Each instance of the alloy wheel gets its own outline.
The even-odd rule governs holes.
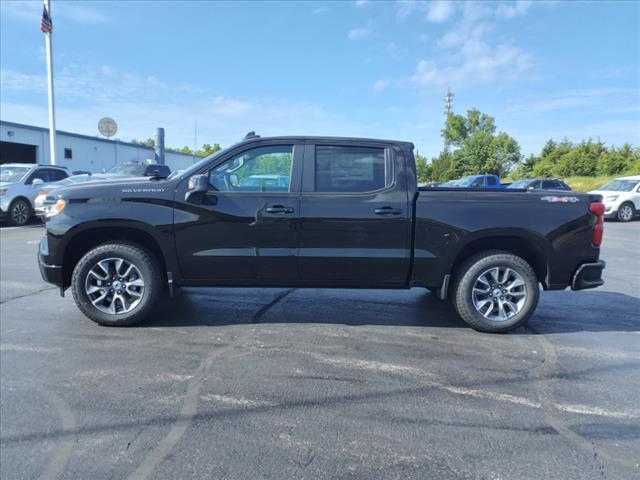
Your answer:
[[[87,274],[85,282],[85,292],[94,307],[104,313],[114,315],[128,313],[138,306],[143,297],[145,289],[145,283],[139,269],[134,263],[119,257],[114,257],[101,260],[92,266]]]
[[[18,201],[13,207],[11,213],[13,222],[17,225],[21,225],[25,224],[28,220],[29,213],[29,209],[27,205],[22,201]]]
[[[504,267],[494,267],[481,273],[476,279],[473,285],[472,294],[473,303],[476,310],[486,318],[493,321],[503,321],[511,318],[522,310],[527,300],[527,291],[525,282],[522,276],[512,268]]]
[[[633,215],[633,209],[628,205],[624,205],[620,208],[619,215],[620,219],[623,221],[629,221],[632,219]]]

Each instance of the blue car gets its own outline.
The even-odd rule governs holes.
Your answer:
[[[451,180],[439,185],[439,187],[444,188],[504,188],[498,176],[491,174],[485,174],[483,175],[474,175],[466,176],[456,180]]]

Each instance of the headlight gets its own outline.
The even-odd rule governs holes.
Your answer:
[[[2,188],[4,189],[0,189],[0,196],[1,196],[5,195],[8,189],[6,188]]]
[[[618,197],[620,195],[612,195],[604,197],[604,201],[611,201],[609,202],[615,201]]]
[[[47,217],[51,217],[56,215],[63,211],[67,204],[66,200],[60,199],[58,199],[55,204],[48,209],[47,213]]]

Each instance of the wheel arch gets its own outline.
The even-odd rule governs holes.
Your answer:
[[[484,235],[469,239],[460,249],[455,258],[451,267],[450,272],[455,276],[460,265],[471,256],[483,251],[494,250],[501,250],[519,256],[529,263],[533,269],[539,281],[546,287],[548,283],[548,273],[549,271],[548,260],[551,254],[551,247],[546,240],[521,232],[504,232]]]
[[[99,245],[115,241],[121,241],[135,244],[143,248],[153,255],[161,264],[162,273],[166,274],[170,261],[159,240],[146,228],[133,221],[130,225],[92,225],[73,233],[65,245],[62,261],[62,268],[63,288],[70,286],[73,270],[80,259],[89,251]]]
[[[9,205],[12,206],[16,201],[20,200],[24,200],[29,206],[32,212],[34,208],[33,206],[33,202],[26,196],[22,195],[17,195],[16,197],[12,199]]]

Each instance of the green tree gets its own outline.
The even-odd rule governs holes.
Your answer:
[[[428,163],[427,158],[421,155],[417,151],[415,157],[417,172],[418,183],[424,183],[428,181],[432,178],[432,166]]]
[[[204,157],[211,155],[221,150],[221,146],[217,143],[213,144],[213,145],[206,143],[204,144],[203,144],[202,148],[196,152],[196,155]]]
[[[504,132],[497,133],[494,118],[474,108],[467,111],[466,116],[455,114],[448,115],[443,129],[441,133],[446,145],[450,145],[456,148],[451,154],[443,153],[438,157],[432,160],[432,179],[437,180],[446,180],[464,175],[491,173],[501,176],[506,176],[521,159],[520,148],[517,141]]]

